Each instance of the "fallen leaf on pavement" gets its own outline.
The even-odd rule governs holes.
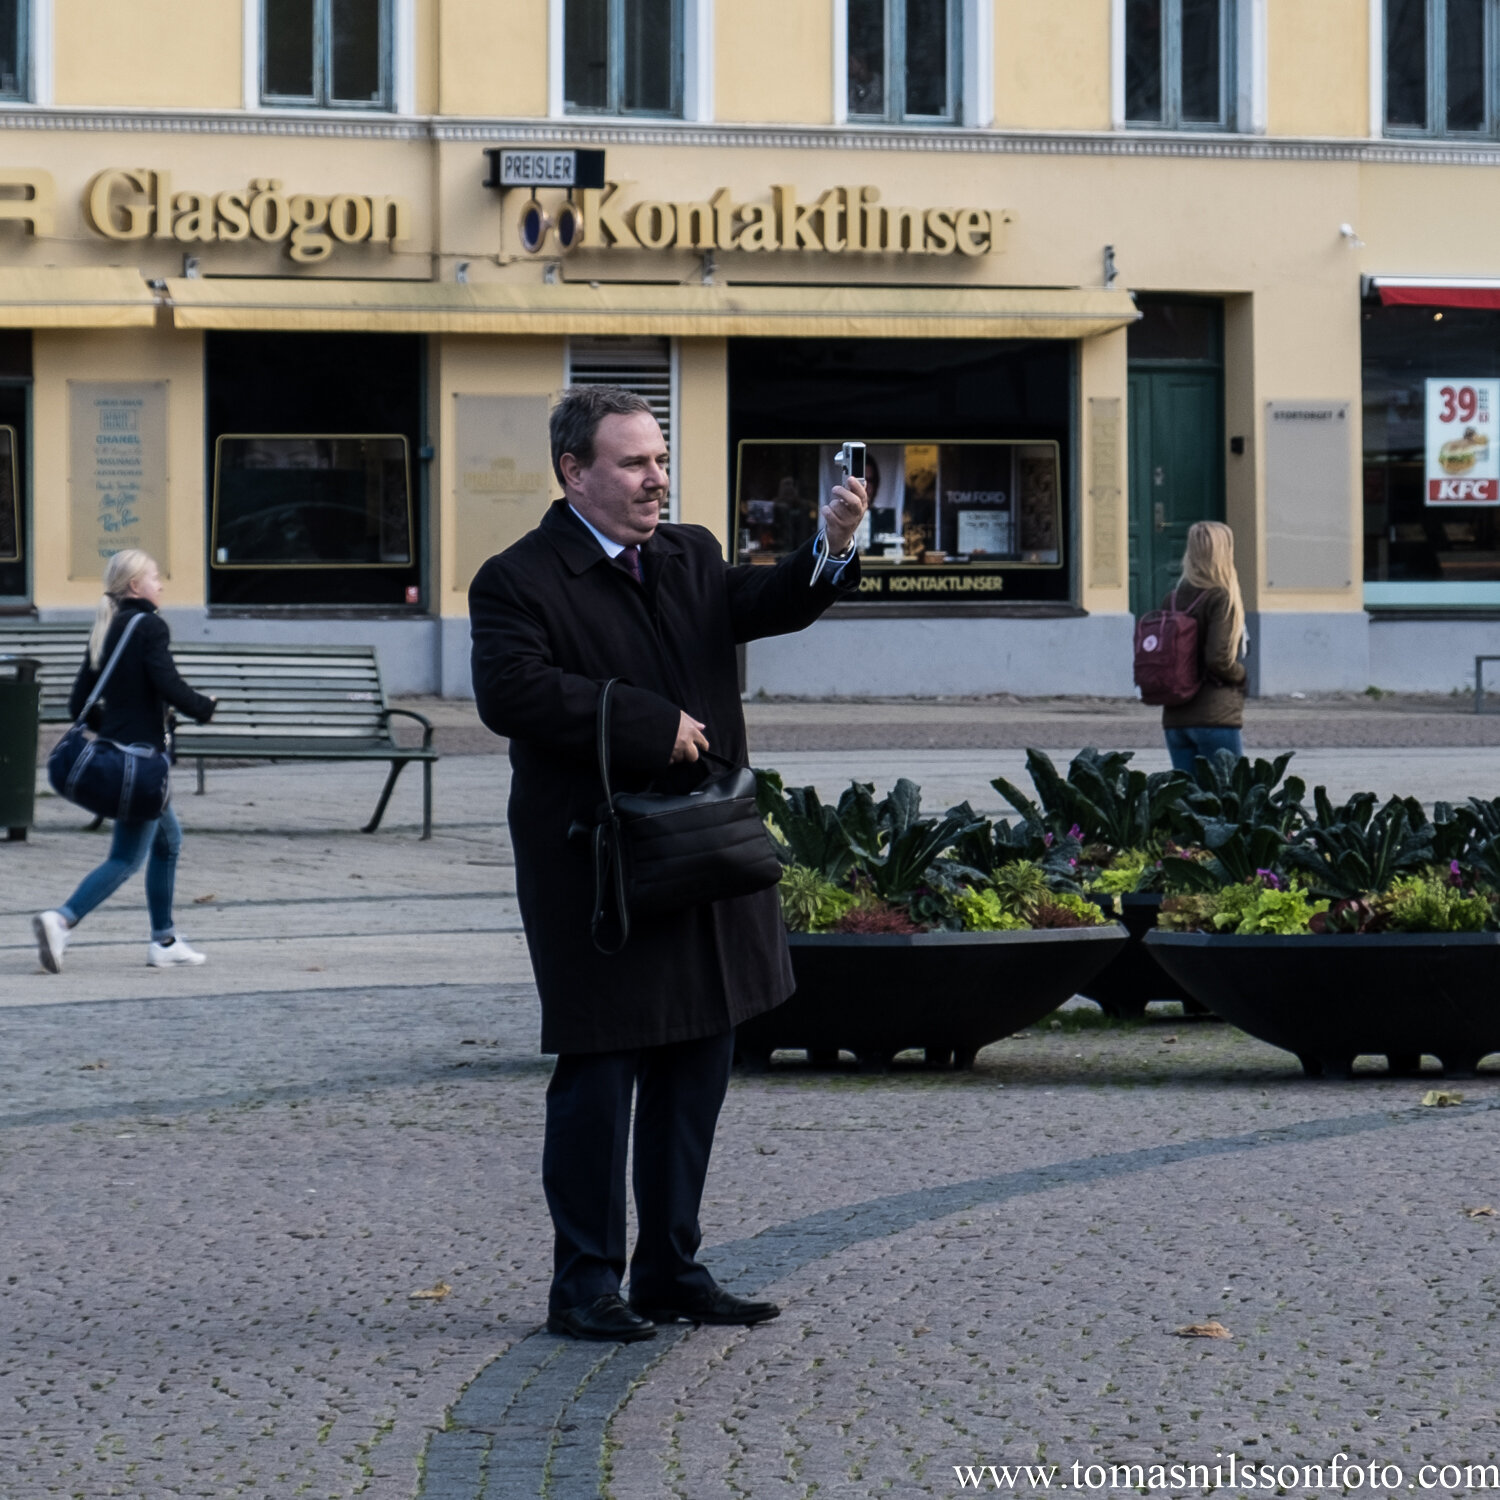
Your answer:
[[[1468,1218],[1473,1219],[1485,1217],[1500,1217],[1495,1208],[1488,1205],[1474,1207],[1466,1207],[1463,1211]]]
[[[1207,1322],[1183,1325],[1173,1330],[1176,1336],[1187,1338],[1201,1338],[1228,1339],[1232,1338],[1231,1332],[1217,1320],[1211,1320]]]
[[[1421,1100],[1421,1105],[1429,1107],[1446,1107],[1461,1104],[1465,1098],[1462,1093],[1446,1090],[1434,1089],[1426,1091]]]
[[[758,1144],[754,1148],[757,1154],[767,1155],[768,1156],[776,1154],[777,1148]]]
[[[1178,1035],[1174,1034],[1170,1034],[1160,1039],[1163,1045],[1176,1043],[1179,1039]]]
[[[217,900],[216,893],[208,893],[194,898],[194,904],[207,904]]]
[[[440,1281],[430,1288],[415,1290],[409,1293],[409,1300],[442,1300],[450,1294],[452,1289],[450,1285],[444,1281]]]
[[[94,1061],[86,1063],[80,1066],[79,1071],[102,1071],[108,1069],[108,1063],[103,1060]]]
[[[919,1337],[930,1332],[930,1327],[924,1325],[912,1328],[912,1337]]]

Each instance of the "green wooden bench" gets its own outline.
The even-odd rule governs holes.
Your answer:
[[[203,726],[184,719],[176,728],[176,756],[197,762],[197,792],[204,792],[206,760],[334,761],[387,761],[391,767],[366,833],[377,830],[401,771],[413,761],[423,768],[423,840],[431,838],[432,767],[439,755],[432,747],[433,726],[421,713],[388,706],[373,646],[305,646],[173,643],[173,653],[183,677],[199,692],[219,699],[213,721]],[[421,746],[403,746],[394,738],[391,721],[398,717],[415,721],[423,730]]]
[[[0,617],[0,654],[32,657],[42,663],[38,676],[41,686],[41,718],[44,723],[69,722],[68,699],[85,651],[91,623],[43,624],[31,619]]]

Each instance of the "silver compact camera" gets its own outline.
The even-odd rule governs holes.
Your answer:
[[[834,460],[841,468],[846,478],[852,478],[864,481],[866,474],[866,446],[863,442],[846,441],[834,456]]]

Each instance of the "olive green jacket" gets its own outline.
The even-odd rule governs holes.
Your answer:
[[[1246,672],[1230,633],[1230,603],[1227,591],[1217,588],[1202,590],[1183,583],[1177,591],[1176,608],[1185,612],[1201,598],[1192,612],[1198,625],[1199,657],[1203,672],[1203,684],[1195,698],[1184,704],[1163,707],[1162,728],[1242,728]]]

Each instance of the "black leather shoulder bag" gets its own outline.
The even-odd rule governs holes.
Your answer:
[[[628,941],[632,919],[651,918],[767,889],[779,881],[782,866],[757,808],[755,772],[708,751],[699,754],[723,768],[690,793],[678,794],[655,792],[613,793],[610,778],[610,700],[615,678],[601,687],[597,716],[598,764],[606,801],[592,833],[596,894],[591,929],[594,944],[602,953],[617,954]],[[604,935],[612,904],[617,941],[608,946]]]

